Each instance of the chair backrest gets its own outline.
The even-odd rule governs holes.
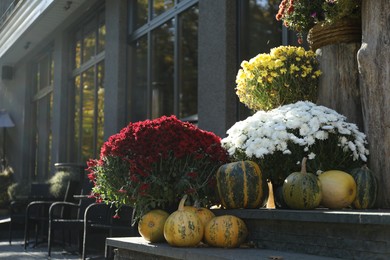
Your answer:
[[[79,181],[75,181],[71,180],[72,181],[68,181],[68,183],[66,191],[64,198],[64,201],[70,202],[74,202],[75,200],[74,195],[78,195],[80,192],[80,183]]]
[[[44,199],[48,199],[52,197],[50,194],[50,185],[47,183],[32,183],[30,187],[29,199],[37,200]]]

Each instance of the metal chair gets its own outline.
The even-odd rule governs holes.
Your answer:
[[[79,193],[80,189],[80,185],[79,181],[68,181],[66,191],[64,196],[62,200],[50,197],[44,198],[35,198],[41,200],[37,200],[30,202],[27,206],[25,216],[25,222],[24,245],[25,250],[29,242],[29,238],[30,228],[32,225],[35,229],[35,242],[34,246],[38,245],[38,237],[40,233],[43,237],[48,226],[49,216],[49,207],[57,201],[70,202],[74,201],[73,196]],[[64,214],[64,212],[60,212],[59,214]]]
[[[54,234],[55,230],[62,230],[64,236],[64,231],[68,231],[70,236],[72,231],[78,232],[79,253],[82,254],[82,248],[84,221],[84,213],[87,207],[95,201],[93,198],[88,198],[92,187],[92,183],[90,183],[88,179],[85,179],[80,195],[82,195],[78,203],[66,202],[56,202],[50,205],[49,212],[48,242],[48,256],[52,255],[51,254],[51,250],[54,240]],[[63,246],[65,241],[63,236]]]
[[[45,183],[32,183],[30,186],[30,190],[28,196],[23,198],[19,198],[16,200],[10,203],[10,212],[9,235],[9,244],[12,244],[12,240],[14,229],[17,225],[25,225],[26,213],[26,209],[29,203],[39,198],[45,198],[50,199],[48,198],[49,190],[49,185]]]
[[[113,205],[109,205],[102,203],[93,203],[87,207],[84,216],[83,246],[82,251],[82,260],[86,259],[88,236],[89,238],[92,232],[101,231],[105,232],[105,237],[126,236],[139,236],[138,229],[136,225],[132,226],[133,208],[127,206],[123,206],[119,209],[118,214],[119,218],[113,218],[116,213],[116,209]],[[107,259],[108,254],[106,247],[105,254]]]

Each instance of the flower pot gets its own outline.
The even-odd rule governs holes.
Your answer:
[[[311,28],[307,36],[307,40],[311,48],[314,52],[317,49],[327,45],[342,43],[346,43],[361,42],[362,36],[361,20],[344,19],[333,24],[328,24],[320,23]]]

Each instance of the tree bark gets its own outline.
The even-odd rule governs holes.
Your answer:
[[[359,76],[357,60],[356,56],[361,44],[362,43],[338,43],[340,44],[335,44],[324,46],[317,50],[316,53],[319,59],[320,69],[323,73],[320,78],[319,87],[319,94],[317,103],[333,109],[339,113],[347,117],[348,122],[357,124],[357,125],[363,132],[363,121],[359,85]]]
[[[364,0],[362,8],[362,29],[363,39],[361,47],[357,54],[360,76],[360,88],[362,99],[362,103],[364,123],[364,127],[369,143],[370,155],[369,166],[375,174],[377,178],[379,187],[378,192],[377,206],[380,208],[390,208],[390,82],[390,12],[390,0]]]

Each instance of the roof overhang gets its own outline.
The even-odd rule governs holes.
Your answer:
[[[10,16],[5,25],[0,32],[0,65],[13,65],[30,52],[38,44],[44,39],[54,32],[57,27],[78,10],[81,5],[86,2],[91,2],[91,0],[74,0],[70,1],[64,0],[47,0],[43,1],[39,0],[30,0],[28,1],[24,1],[15,9],[13,14]]]

